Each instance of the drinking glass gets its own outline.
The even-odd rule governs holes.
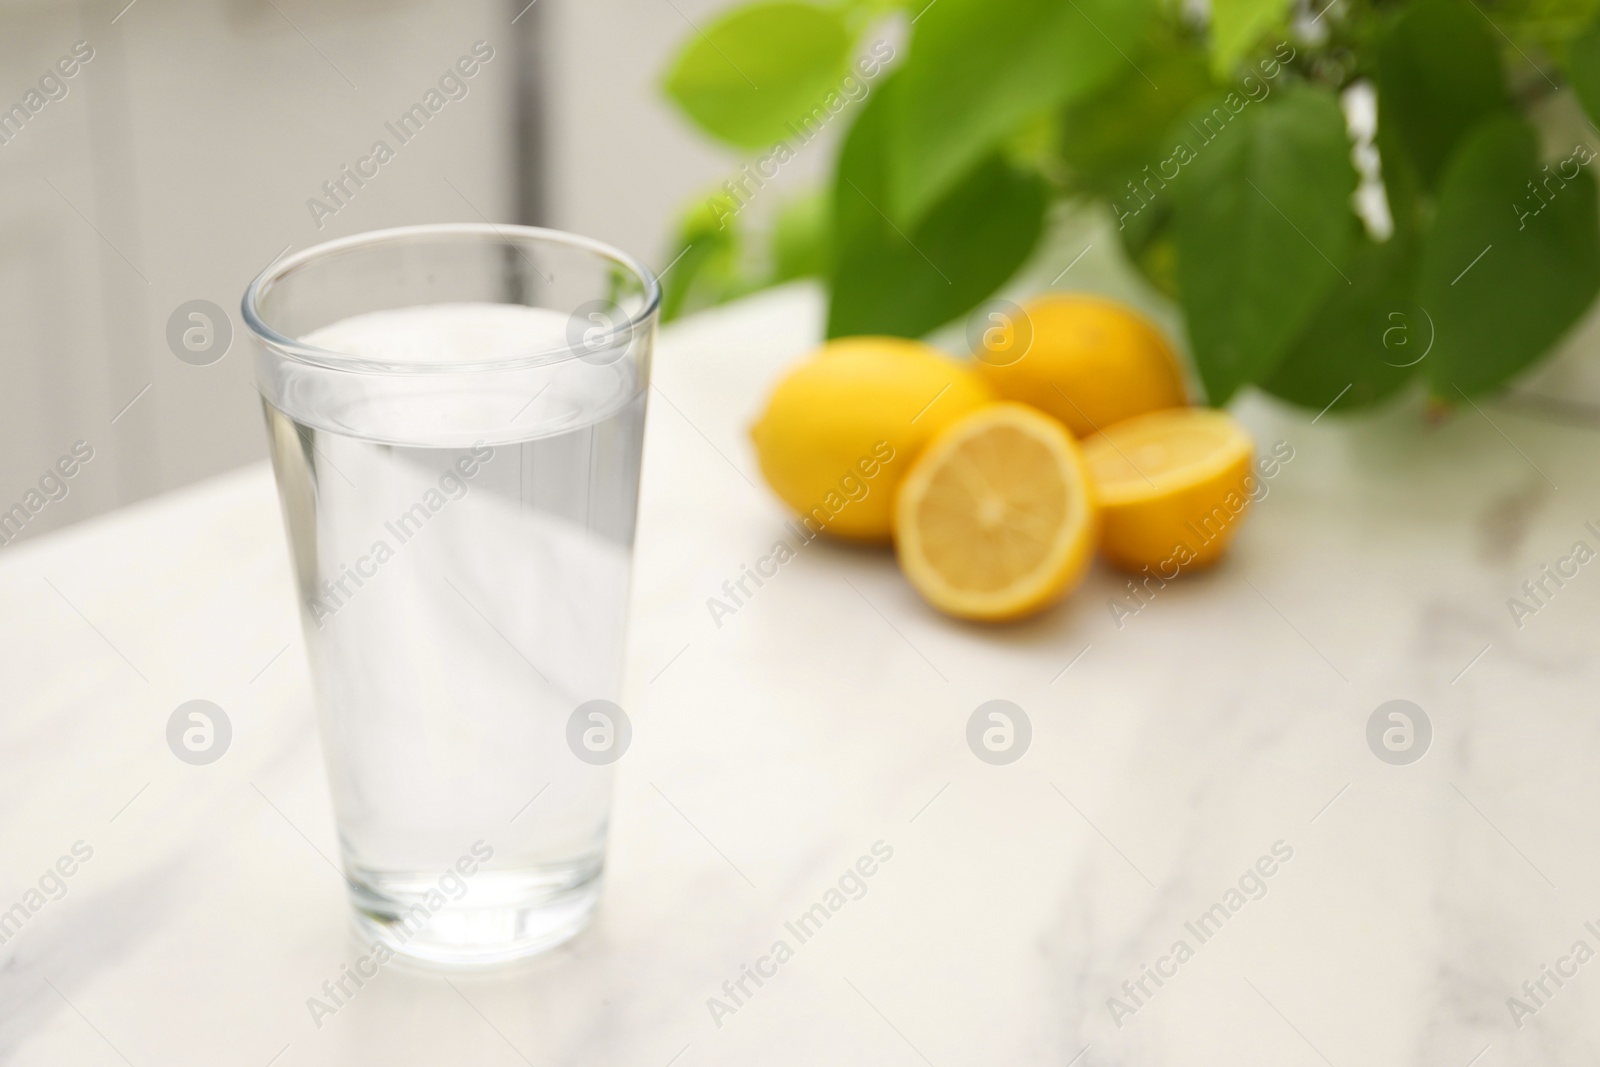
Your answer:
[[[276,262],[251,284],[243,299],[292,559],[343,864],[359,927],[393,952],[442,963],[480,963],[528,956],[568,939],[585,926],[600,895],[614,759],[626,748],[631,728],[618,706],[648,378],[660,291],[649,271],[627,255],[581,237],[530,227],[449,224],[380,231],[326,243]]]

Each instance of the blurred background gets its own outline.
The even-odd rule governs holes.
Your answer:
[[[217,0],[118,0],[89,4],[0,0],[0,513],[17,504],[78,441],[95,456],[59,499],[35,509],[11,543],[264,458],[264,438],[243,337],[218,362],[198,367],[175,357],[168,337],[190,301],[210,301],[234,319],[244,286],[279,255],[344,235],[411,223],[496,220],[549,226],[600,238],[667,272],[667,317],[795,277],[821,275],[834,294],[829,334],[904,333],[966,351],[961,317],[998,287],[1018,298],[1059,286],[1105,290],[1154,316],[1199,369],[1212,404],[1250,384],[1307,409],[1349,413],[1391,397],[1438,412],[1516,380],[1515,398],[1560,404],[1588,422],[1600,417],[1600,322],[1591,309],[1600,274],[1592,183],[1579,152],[1600,113],[1600,23],[1594,1],[1499,0],[1482,10],[1457,0],[1092,4],[1097,20],[1126,43],[1068,25],[1083,52],[1045,66],[1073,83],[1047,90],[957,61],[977,17],[1013,36],[991,60],[1003,75],[1042,7],[1010,3],[985,10],[865,0],[830,7],[701,0]],[[839,147],[867,107],[865,84],[813,138],[777,120],[817,111],[849,61],[885,48],[890,69],[921,53],[900,80],[928,122],[886,135],[874,125],[848,168]],[[1226,158],[1251,137],[1314,143],[1320,184],[1285,164],[1253,221],[1279,269],[1239,286],[1258,250],[1224,237],[1251,221],[1207,208],[1241,181]],[[829,220],[828,192],[892,143],[895,173],[926,174],[919,153],[948,162],[943,207],[925,218],[898,201],[900,185],[875,193],[901,221],[860,205]],[[1137,213],[1172,140],[1192,104],[1206,113],[1233,89],[1250,129]],[[404,144],[391,128],[475,48],[489,57]],[[1228,347],[1258,312],[1285,320],[1254,376],[1225,374]],[[1448,341],[1421,371],[1394,322],[1415,319]],[[1186,287],[1172,274],[1186,209],[1198,268]],[[1404,144],[1379,160],[1373,134],[1386,107]],[[359,187],[351,176],[381,137],[397,148]],[[973,269],[952,287],[932,259]],[[757,93],[744,68],[793,93]],[[768,17],[795,6],[811,12],[794,27]],[[1404,209],[1398,240],[1383,187]],[[765,171],[780,140],[798,149]],[[1315,92],[1272,92],[1274,78]],[[1279,160],[1310,159],[1303,143]],[[1281,79],[1277,56],[1296,57]]]
[[[12,504],[81,439],[96,456],[69,484],[69,495],[32,516],[23,539],[265,457],[265,440],[243,337],[213,366],[190,366],[175,358],[165,342],[168,318],[186,301],[208,299],[234,315],[246,283],[280,253],[351,233],[405,224],[489,219],[547,225],[596,236],[663,268],[673,220],[691,198],[732,171],[736,157],[695,132],[660,93],[661,72],[692,26],[723,5],[719,0],[450,0],[142,0],[78,5],[48,0],[0,0],[0,108],[15,105],[82,40],[93,56],[0,146],[0,508]],[[306,202],[368,151],[393,123],[480,39],[495,50],[461,99],[451,101],[333,216],[316,222]],[[782,181],[807,184],[828,160],[826,151],[797,162]]]

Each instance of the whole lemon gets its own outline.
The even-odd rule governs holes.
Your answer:
[[[1176,356],[1158,329],[1141,315],[1116,301],[1085,294],[1046,295],[1025,304],[1019,321],[1005,321],[984,334],[984,343],[976,353],[978,371],[1000,397],[1025,402],[1059,418],[1081,439],[1115,423],[1151,411],[1186,405],[1187,399]]]
[[[953,421],[994,400],[991,391],[970,368],[921,342],[885,337],[855,337],[830,342],[780,380],[751,433],[763,474],[778,496],[796,511],[809,529],[857,541],[886,542],[891,539],[897,485],[925,444]]]

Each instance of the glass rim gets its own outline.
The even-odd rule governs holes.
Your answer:
[[[629,344],[656,319],[662,299],[661,285],[653,272],[635,257],[597,240],[545,227],[483,223],[424,224],[373,230],[323,242],[272,262],[247,285],[240,306],[245,324],[257,340],[294,361],[332,370],[361,373],[416,374],[509,370],[555,364],[593,354],[592,347],[567,344],[497,359],[476,361],[416,361],[394,362],[366,359],[309,344],[281,333],[266,323],[259,307],[276,284],[298,269],[332,255],[354,249],[426,237],[493,237],[514,248],[513,237],[582,250],[631,272],[644,291],[644,305],[610,333],[617,345]]]

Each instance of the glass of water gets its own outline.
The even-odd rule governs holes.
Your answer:
[[[586,925],[600,893],[614,760],[626,749],[631,727],[618,706],[649,367],[660,293],[648,269],[621,253],[580,237],[525,226],[447,225],[387,230],[330,242],[278,261],[251,284],[243,301],[292,556],[345,872],[360,928],[395,953],[449,964],[488,962],[531,955],[570,938]]]

